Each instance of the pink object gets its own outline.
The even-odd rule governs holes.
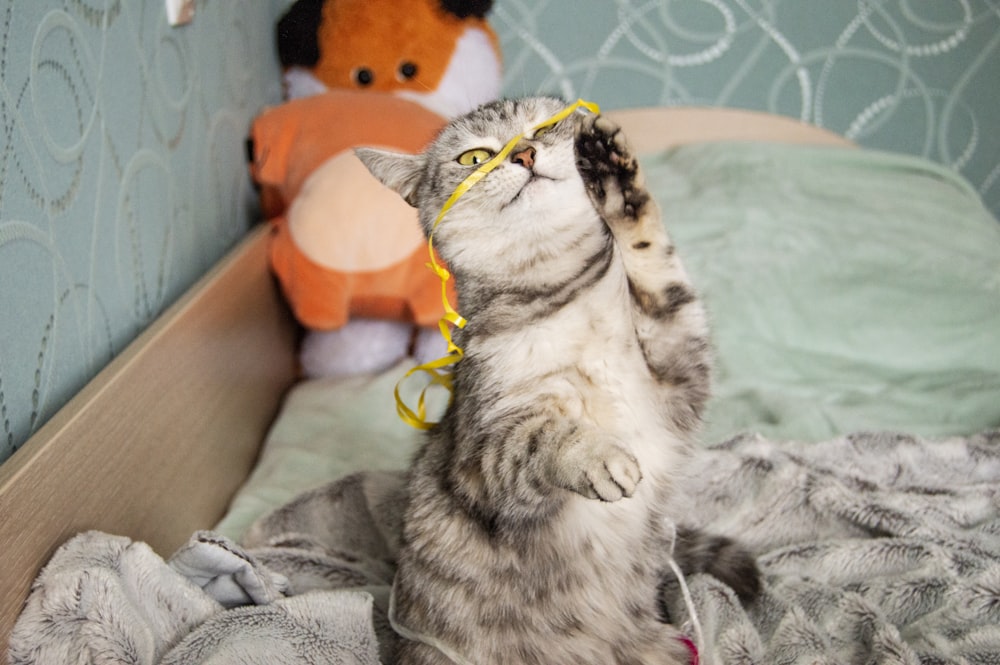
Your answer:
[[[699,665],[699,657],[698,650],[694,642],[689,638],[685,636],[681,636],[679,639],[683,642],[690,652],[691,656],[690,665]]]

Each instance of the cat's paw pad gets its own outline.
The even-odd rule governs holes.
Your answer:
[[[589,196],[597,209],[609,224],[628,221],[636,221],[649,197],[641,182],[638,163],[628,144],[622,131],[616,124],[602,116],[586,116],[578,125],[576,139],[577,168],[581,175]]]

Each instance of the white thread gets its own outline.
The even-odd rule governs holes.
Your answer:
[[[692,627],[695,633],[694,641],[698,654],[705,654],[703,633],[700,621],[694,605],[693,599],[682,571],[674,558],[674,553],[677,537],[677,531],[675,523],[668,519],[664,519],[670,540],[667,562],[678,581]]]
[[[471,661],[466,659],[446,644],[431,636],[412,631],[396,621],[395,614],[395,595],[396,583],[394,578],[393,584],[390,590],[389,605],[387,616],[390,625],[396,633],[407,639],[425,644],[437,650],[457,665],[476,665]]]

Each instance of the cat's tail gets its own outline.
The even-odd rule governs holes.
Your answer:
[[[744,606],[750,603],[758,597],[762,589],[761,575],[753,555],[748,549],[733,539],[708,533],[691,527],[677,526],[672,555],[684,576],[705,573],[713,576],[731,588]]]

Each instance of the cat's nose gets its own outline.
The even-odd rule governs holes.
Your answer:
[[[526,168],[532,169],[536,152],[535,148],[529,146],[512,154],[511,161],[515,163],[520,164]]]

